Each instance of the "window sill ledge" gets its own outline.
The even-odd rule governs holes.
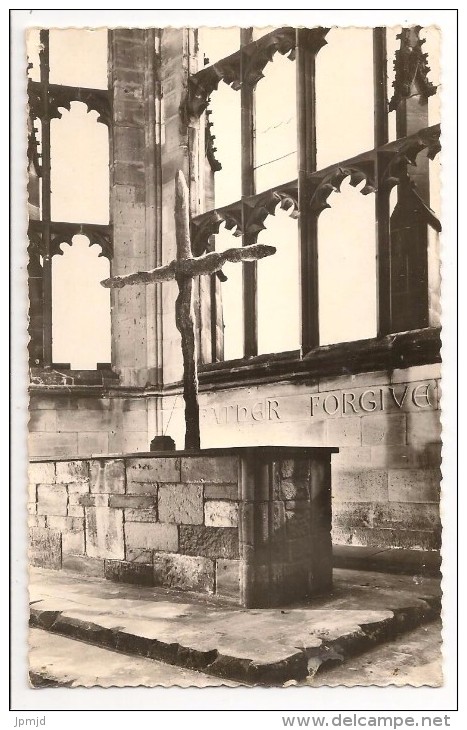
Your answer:
[[[207,390],[218,385],[223,387],[244,385],[282,380],[300,380],[394,369],[441,362],[440,353],[441,346],[440,329],[432,327],[393,334],[382,337],[334,344],[318,347],[303,355],[298,351],[252,357],[248,359],[228,361],[201,366],[199,374],[200,390]]]

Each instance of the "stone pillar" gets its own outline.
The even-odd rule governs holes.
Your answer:
[[[258,447],[244,450],[246,455],[241,459],[239,533],[241,570],[240,589],[240,603],[247,607],[264,607],[284,604],[310,596],[327,592],[332,586],[331,497],[331,454],[339,450],[331,448],[306,449],[282,447]]]
[[[114,254],[112,262],[112,276],[155,267],[158,263],[157,258],[160,196],[157,166],[158,152],[157,88],[156,29],[131,29],[119,28],[109,32],[109,82],[112,93],[112,120],[110,140],[110,206],[114,240]],[[112,317],[112,365],[119,374],[121,385],[133,386],[158,385],[161,380],[161,364],[158,360],[156,321],[156,288],[140,286],[111,291]]]

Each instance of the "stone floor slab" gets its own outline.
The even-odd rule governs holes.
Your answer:
[[[281,684],[289,680],[303,680],[309,672],[314,674],[380,642],[393,639],[397,634],[434,619],[439,615],[440,603],[439,582],[433,578],[418,578],[345,570],[336,570],[332,594],[285,608],[248,610],[226,603],[204,600],[195,595],[187,595],[158,588],[113,584],[100,579],[35,568],[31,572],[31,624],[73,638],[130,653],[192,668],[200,668],[209,673],[248,683]]]

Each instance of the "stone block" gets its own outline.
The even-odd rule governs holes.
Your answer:
[[[87,507],[85,511],[86,517],[86,553],[88,557],[112,559],[124,559],[123,515],[122,510],[110,509],[107,507]]]
[[[28,503],[32,504],[36,505],[35,504],[37,500],[37,485],[34,483],[29,482],[28,487]]]
[[[338,472],[334,475],[332,487],[333,500],[346,502],[350,501],[361,502],[366,502],[370,501],[379,502],[384,502],[388,501],[388,475],[386,470],[375,470],[355,471],[346,471]]]
[[[146,550],[153,550],[171,552],[176,552],[178,549],[178,530],[176,525],[170,524],[131,522],[125,522],[125,542],[126,548],[140,548]]]
[[[132,40],[120,40],[114,44],[114,68],[118,69],[122,66],[124,69],[143,68],[145,61],[145,47],[140,43],[136,43]]]
[[[123,494],[125,491],[125,467],[123,459],[108,460],[100,459],[90,461],[90,475],[91,493]]]
[[[133,548],[127,546],[125,552],[125,560],[128,562],[135,562],[147,564],[152,564],[153,560],[153,550],[144,550],[140,548]]]
[[[58,433],[37,432],[28,434],[28,451],[30,457],[52,457],[59,458],[77,454],[78,453],[77,438],[77,433]]]
[[[437,504],[403,503],[392,502],[388,503],[353,503],[335,503],[333,511],[333,528],[341,527],[374,528],[380,529],[384,528],[414,530],[438,530],[440,525],[439,507]]]
[[[27,511],[28,515],[36,515],[37,511],[37,505],[35,501],[31,502],[28,502],[27,505]]]
[[[186,555],[168,554],[154,554],[154,570],[155,584],[178,589],[208,593],[212,593],[214,589],[214,562],[204,557],[195,557]]]
[[[425,381],[435,379],[439,379],[441,375],[441,367],[440,363],[434,363],[425,365],[393,370],[390,376],[390,383],[406,383],[418,381]]]
[[[332,469],[333,473],[338,470],[361,470],[362,466],[371,467],[371,460],[372,450],[370,446],[356,447],[344,447],[340,447],[339,453],[332,455]]]
[[[333,528],[333,543],[380,548],[397,548],[427,550],[434,550],[439,549],[439,531],[432,531],[410,530],[401,529],[352,527],[344,528]]]
[[[127,482],[143,483],[148,482],[154,484],[160,482],[180,482],[180,458],[175,458],[155,457],[153,458],[142,458],[140,459],[134,458],[126,460]]]
[[[85,547],[84,519],[74,518],[68,518],[73,521],[68,526],[62,533],[62,553],[64,554],[85,555]]]
[[[35,527],[29,529],[29,561],[31,565],[36,566],[59,570],[62,566],[62,540],[60,532],[45,528]]]
[[[85,493],[87,494],[80,495],[78,499],[78,504],[84,507],[109,507],[109,499],[110,495],[106,494],[95,494]]]
[[[440,512],[438,504],[430,503],[429,504],[401,502],[403,503],[392,502],[385,505],[375,505],[373,513],[373,526],[378,527],[403,528],[409,530],[440,530]]]
[[[37,462],[29,464],[28,472],[29,482],[34,485],[41,484],[55,484],[55,462]]]
[[[78,449],[80,454],[85,454],[90,456],[94,456],[102,454],[107,454],[109,451],[109,442],[108,433],[95,431],[93,432],[78,432]]]
[[[46,517],[44,516],[32,515],[28,515],[27,522],[29,528],[36,527],[45,528],[46,526]]]
[[[362,503],[356,502],[343,503],[337,502],[333,506],[333,516],[332,518],[333,528],[346,527],[361,527],[372,528],[374,524],[375,509],[376,505],[374,503],[366,502]]]
[[[205,502],[204,509],[204,521],[206,526],[217,527],[238,527],[238,504],[232,502],[220,500],[209,500]]]
[[[379,446],[371,447],[371,463],[373,468],[405,469],[406,468],[427,468],[439,466],[441,463],[441,444],[437,443],[430,443],[417,447],[413,445],[407,446]]]
[[[130,495],[126,494],[124,495],[110,495],[109,504],[111,508],[134,509],[154,508],[156,505],[155,497],[146,495]]]
[[[280,465],[280,472],[281,478],[288,479],[292,479],[297,482],[307,484],[310,476],[310,464],[308,459],[288,459],[282,461]]]
[[[144,432],[147,428],[147,412],[138,408],[132,408],[130,409],[125,409],[123,413],[123,427],[126,432]]]
[[[74,531],[84,530],[84,518],[75,518],[66,516],[49,516],[47,519],[47,526],[51,529],[58,531],[63,532],[67,530]]]
[[[234,455],[216,457],[198,456],[182,457],[181,462],[181,481],[190,483],[194,482],[223,483],[238,483],[238,457]]]
[[[111,413],[107,411],[94,409],[74,409],[69,411],[65,410],[57,411],[57,430],[60,432],[74,432],[78,433],[101,432],[107,432],[112,426]]]
[[[115,163],[143,163],[145,158],[145,137],[144,128],[126,127],[121,127],[117,126],[114,131],[114,157]]]
[[[68,496],[66,487],[58,484],[54,485],[42,484],[37,485],[37,513],[40,515],[58,515],[66,516],[67,512],[67,508]]]
[[[77,407],[76,397],[72,397],[54,394],[49,396],[33,394],[31,393],[29,398],[30,406],[30,410],[43,409],[55,410],[66,409],[70,410]]]
[[[70,504],[70,501],[68,504],[67,515],[71,517],[84,517],[84,507],[79,505],[74,504]]]
[[[362,440],[363,444],[375,445],[384,444],[402,445],[406,443],[406,414],[379,414],[377,415],[371,415],[361,418],[362,426]]]
[[[29,432],[56,432],[57,428],[56,423],[57,419],[55,410],[39,409],[41,410],[31,410],[28,425]]]
[[[141,86],[126,84],[123,86],[117,82],[115,89],[115,96],[116,104],[114,107],[114,117],[115,121],[118,126],[140,126],[144,125],[144,104],[136,97],[138,93],[141,93]],[[132,96],[124,106],[121,102],[124,99],[125,95]]]
[[[143,162],[131,163],[133,162],[116,161],[114,168],[114,176],[113,174],[114,184],[122,184],[129,183],[136,186],[143,186],[145,181],[145,171]],[[116,130],[119,127],[115,127]]]
[[[239,498],[238,489],[238,485],[228,484],[223,485],[209,484],[204,484],[204,493],[205,499],[237,500]]]
[[[438,443],[441,439],[441,428],[440,411],[428,411],[424,412],[407,414],[407,439],[409,445],[422,446],[429,443]]]
[[[143,496],[152,496],[153,499],[158,497],[157,496],[159,485],[155,481],[154,483],[148,482],[136,482],[132,481],[127,483],[126,491],[128,495]]]
[[[202,485],[196,484],[182,484],[164,484],[159,486],[158,501],[158,509],[159,521],[180,524],[203,524],[203,489]]]
[[[310,495],[310,487],[309,482],[304,482],[282,479],[280,483],[278,498],[284,500],[298,500],[309,499]]]
[[[140,562],[134,562],[104,560],[104,574],[106,579],[115,582],[120,582],[138,585],[151,586],[155,586],[155,578],[152,563],[147,564]]]
[[[362,441],[361,428],[361,419],[357,417],[351,418],[341,418],[329,419],[326,421],[327,437],[327,443],[331,446],[360,446]]]
[[[63,554],[62,565],[63,570],[75,571],[76,572],[95,577],[104,577],[104,561],[96,558],[92,558],[85,556],[79,555]]]
[[[234,559],[239,557],[239,543],[238,530],[235,528],[219,528],[200,526],[182,526],[179,527],[180,533],[180,552],[184,554],[193,555],[199,555],[212,558],[232,558]]]
[[[388,475],[389,500],[396,502],[416,502],[420,503],[439,502],[441,473],[439,469],[401,469],[397,470],[389,470]]]
[[[233,598],[240,602],[240,584],[241,576],[240,572],[241,564],[239,560],[231,560],[221,559],[216,561],[216,594],[217,594],[223,597]]]
[[[157,505],[155,504],[150,508],[124,509],[124,516],[126,522],[158,522]]]
[[[76,482],[89,482],[89,473],[88,462],[84,460],[81,461],[77,460],[71,461],[56,461],[56,483],[68,484]]]

